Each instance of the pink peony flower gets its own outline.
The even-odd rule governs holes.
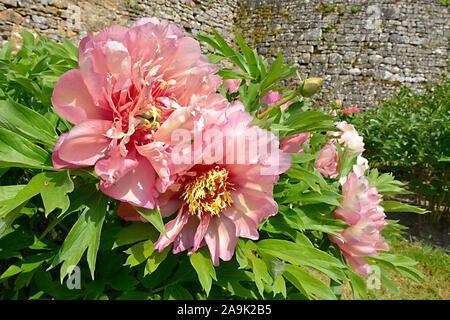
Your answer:
[[[304,153],[303,148],[302,150],[301,144],[302,144],[307,141],[310,137],[310,133],[300,133],[302,134],[298,134],[284,137],[280,140],[281,150],[287,153]]]
[[[175,25],[153,18],[143,18],[132,24],[130,28],[115,26],[107,28],[95,35],[90,35],[81,40],[79,47],[79,68],[66,72],[55,85],[52,101],[56,111],[63,117],[76,125],[68,132],[60,136],[53,153],[53,163],[56,169],[78,167],[95,166],[96,173],[101,178],[100,189],[109,196],[141,207],[154,208],[156,193],[154,188],[156,179],[161,179],[160,187],[162,192],[170,183],[171,164],[165,160],[172,147],[163,141],[176,129],[182,127],[192,127],[198,113],[199,97],[214,95],[222,79],[215,74],[217,70],[201,52],[198,41],[184,36]],[[217,108],[226,106],[226,101],[213,105],[203,104],[207,108]],[[212,103],[217,102],[215,98],[204,98]]]
[[[352,110],[351,110],[347,108],[347,109],[344,110],[344,114],[348,116],[349,115],[352,113]]]
[[[331,139],[320,151],[319,156],[314,165],[315,168],[319,169],[319,171],[324,177],[337,178],[339,174],[338,170],[339,158],[338,152],[335,139]]]
[[[337,123],[336,127],[340,129],[343,132],[339,133],[340,137],[338,142],[346,147],[350,149],[354,152],[363,153],[364,149],[364,144],[363,139],[356,130],[353,125],[349,124],[345,121],[340,121],[342,122]]]
[[[165,193],[157,199],[161,208],[170,208],[161,213],[167,216],[178,210],[177,216],[165,225],[169,239],[162,234],[154,246],[159,252],[173,242],[173,254],[190,249],[188,255],[193,254],[198,248],[207,245],[214,265],[219,265],[219,259],[227,261],[232,258],[239,237],[257,240],[259,236],[257,227],[264,218],[275,215],[278,211],[277,203],[273,199],[273,187],[281,173],[285,172],[291,165],[291,157],[279,149],[279,143],[273,134],[258,127],[251,127],[252,116],[244,111],[241,103],[242,109],[226,114],[226,119],[208,123],[202,133],[205,142],[208,129],[220,132],[222,138],[201,145],[201,159],[196,159],[195,164],[181,174]],[[125,205],[120,215],[128,217],[130,207]],[[268,146],[275,153],[265,154]],[[195,158],[195,139],[191,146]],[[224,152],[209,153],[218,148]],[[252,144],[245,147],[246,141]],[[252,151],[252,147],[259,147]]]
[[[337,244],[346,259],[359,275],[366,276],[370,273],[370,266],[363,257],[370,256],[377,256],[379,251],[388,251],[389,247],[385,242],[380,232],[387,224],[383,207],[379,204],[381,201],[381,196],[376,188],[371,188],[366,178],[362,176],[358,177],[353,171],[348,176],[343,186],[343,197],[341,201],[342,207],[335,210],[335,216],[351,226],[339,233],[346,240],[343,240],[335,236],[329,235],[330,240]]]

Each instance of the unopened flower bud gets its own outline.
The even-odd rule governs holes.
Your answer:
[[[320,78],[315,77],[304,80],[300,85],[300,94],[305,97],[310,97],[316,93],[320,88],[322,84],[323,79],[321,78]]]

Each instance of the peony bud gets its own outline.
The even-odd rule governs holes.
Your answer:
[[[320,88],[322,84],[323,79],[321,78],[320,78],[315,77],[304,80],[300,85],[300,94],[305,97],[310,97],[316,93]]]

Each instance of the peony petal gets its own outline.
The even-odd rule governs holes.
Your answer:
[[[129,203],[133,205],[150,209],[153,209],[155,205],[155,199],[157,195],[154,189],[155,179],[155,172],[148,160],[142,157],[137,157],[138,165],[129,171],[114,184],[109,184],[103,181],[101,181],[99,186],[101,191],[113,198]]]
[[[52,97],[52,103],[57,113],[69,121],[75,124],[78,124],[87,119],[110,119],[111,115],[104,110],[96,106],[88,88],[83,81],[80,71],[76,69],[68,71],[61,76],[55,86]]]
[[[199,219],[193,216],[190,216],[187,223],[186,223],[178,234],[173,243],[173,253],[176,254],[182,251],[188,250],[190,248],[194,246],[194,237],[197,229],[199,225]],[[204,245],[202,242],[200,246]]]
[[[229,261],[233,257],[236,245],[238,241],[238,237],[236,235],[236,228],[233,222],[229,219],[223,216],[218,217],[216,216],[211,219],[207,230],[204,238],[209,249],[212,261],[214,266],[219,266],[219,258],[225,261]]]
[[[188,255],[192,255],[194,253],[199,249],[204,238],[206,232],[208,228],[211,217],[209,214],[203,214],[200,219],[200,223],[199,223],[194,236],[194,244],[192,249],[188,254]],[[193,219],[195,218],[190,218]]]
[[[184,212],[182,207],[179,212],[176,218],[168,222],[165,226],[165,228],[168,238],[161,234],[158,240],[154,245],[154,249],[160,252],[164,250],[164,248],[174,241],[188,221],[190,216],[188,212]]]
[[[65,138],[67,137],[68,133],[66,133],[61,135],[55,145],[52,155],[52,160],[54,168],[59,169],[74,168],[85,167],[82,165],[77,165],[67,162],[63,160],[59,157],[59,149]]]
[[[95,170],[96,174],[108,183],[113,184],[138,165],[138,162],[135,155],[135,152],[129,152],[125,158],[121,155],[119,146],[114,147],[116,148],[111,148],[108,152],[106,157],[96,162],[95,166]]]
[[[106,151],[112,140],[105,136],[106,131],[111,127],[112,123],[111,121],[103,120],[86,120],[73,127],[67,134],[59,147],[58,155],[61,160],[80,166],[90,166],[95,164],[97,160],[105,156]]]
[[[225,210],[222,214],[232,220],[236,228],[236,234],[238,237],[242,237],[254,240],[258,240],[259,236],[257,225],[254,220],[249,217],[245,212],[243,212],[232,206]]]

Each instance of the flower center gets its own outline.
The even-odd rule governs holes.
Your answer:
[[[217,166],[216,167],[198,176],[192,181],[186,184],[184,192],[181,197],[189,207],[189,210],[192,215],[196,215],[200,218],[202,214],[209,213],[212,215],[219,215],[220,212],[231,205],[233,201],[230,195],[230,190],[235,190],[232,183],[228,182],[228,171]]]
[[[146,130],[147,131],[155,130],[159,128],[160,126],[161,114],[161,110],[156,107],[157,106],[151,105],[150,104],[142,108],[142,113],[136,115],[136,118],[141,121],[138,123],[137,128]]]

